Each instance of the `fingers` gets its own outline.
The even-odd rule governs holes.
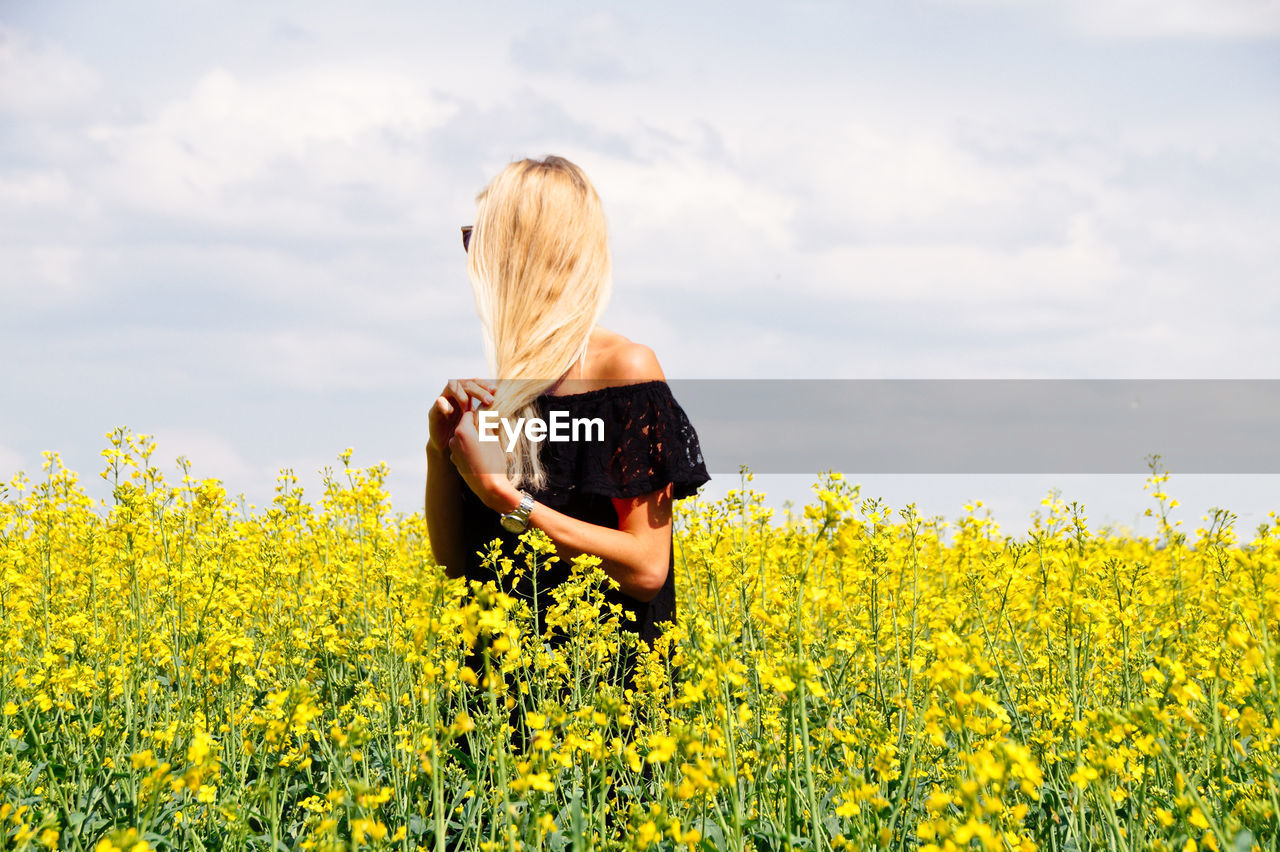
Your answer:
[[[469,439],[475,438],[478,439],[478,428],[477,421],[478,413],[474,411],[470,411],[468,416],[461,417],[455,427],[454,438],[463,437]]]
[[[463,387],[462,380],[455,379],[448,382],[445,388],[442,392],[442,396],[448,397],[458,410],[465,411],[469,408],[469,396]]]
[[[452,434],[449,441],[449,446],[454,449],[462,449],[467,435],[470,418],[463,416],[458,421],[454,427]]]
[[[467,412],[474,414],[480,407],[492,405],[497,388],[494,382],[477,378],[450,380],[434,402],[430,411],[429,422],[430,436],[428,446],[440,447],[454,437],[459,422],[466,419],[462,415]]]
[[[492,405],[497,388],[495,383],[475,378],[468,379],[455,379],[448,382],[442,394],[448,397],[461,411],[473,410],[472,399],[476,400],[482,405]]]
[[[464,478],[477,474],[494,475],[506,473],[506,456],[498,443],[481,440],[476,422],[477,412],[470,412],[469,416],[465,415],[461,417],[448,443],[451,459]]]
[[[472,455],[477,442],[474,440],[475,431],[470,418],[464,416],[460,420],[448,442],[451,458],[458,469],[465,474],[471,472],[473,465]]]
[[[484,405],[492,405],[497,390],[496,385],[472,378],[474,379],[463,380],[463,387],[470,397],[477,400]]]

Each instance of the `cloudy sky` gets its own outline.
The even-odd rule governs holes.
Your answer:
[[[582,164],[598,186],[610,220],[616,291],[604,324],[654,348],[669,378],[1280,378],[1280,3],[1275,0],[894,0],[887,2],[570,4],[252,3],[70,2],[0,4],[0,321],[7,357],[0,384],[0,476],[39,468],[41,450],[59,450],[70,466],[96,480],[105,433],[119,424],[156,435],[164,458],[189,455],[199,475],[220,477],[261,505],[280,467],[312,475],[350,445],[359,464],[387,460],[397,509],[420,507],[426,408],[447,377],[486,373],[457,227],[472,220],[474,194],[510,159],[558,152]],[[873,481],[895,503],[933,495],[935,511],[955,515],[963,498],[983,495],[1025,517],[1020,500],[1058,483],[1125,521],[1146,504],[1136,480],[915,478]],[[1217,478],[1203,497],[1264,519],[1276,477]]]

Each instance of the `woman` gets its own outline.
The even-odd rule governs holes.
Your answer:
[[[490,364],[499,380],[450,380],[430,410],[426,501],[428,529],[433,551],[448,576],[482,581],[496,579],[478,554],[495,538],[502,539],[504,555],[512,556],[520,531],[530,527],[543,531],[555,545],[561,561],[537,580],[544,591],[567,578],[571,557],[584,553],[599,556],[602,569],[620,586],[606,595],[635,617],[625,625],[649,645],[676,616],[671,502],[692,495],[708,479],[695,431],[671,393],[653,351],[596,325],[610,295],[611,269],[603,210],[597,193],[580,168],[561,157],[512,162],[478,196],[475,226],[463,231],[470,275]],[[534,440],[536,433],[510,429],[521,418],[546,420],[558,410],[570,421],[599,421],[603,429],[584,429],[577,441]],[[480,416],[489,411],[489,423],[507,421],[497,441],[480,439],[493,433]]]

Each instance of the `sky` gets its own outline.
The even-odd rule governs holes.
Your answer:
[[[8,358],[0,379],[0,478],[40,469],[42,451],[54,450],[95,489],[106,433],[120,425],[155,436],[162,460],[187,455],[196,475],[217,477],[261,506],[283,467],[309,484],[349,446],[358,465],[387,461],[396,509],[421,510],[427,407],[449,377],[487,374],[458,228],[472,221],[475,194],[511,159],[557,153],[580,163],[598,188],[609,220],[615,293],[601,324],[654,348],[668,377],[686,379],[1280,379],[1280,0],[894,0],[890,2],[539,4],[76,2],[0,3],[0,328]],[[965,501],[983,497],[1006,527],[1019,529],[1049,487],[1095,508],[1094,517],[1132,524],[1148,503],[1140,476],[1064,476],[859,476],[865,491],[955,517]],[[1176,476],[1189,524],[1206,505],[1231,506],[1251,527],[1280,505],[1280,476]],[[756,483],[777,499],[804,500],[815,471]],[[738,485],[718,470],[707,494]]]

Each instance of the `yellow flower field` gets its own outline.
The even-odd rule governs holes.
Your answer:
[[[286,472],[270,507],[239,509],[216,480],[164,481],[149,439],[118,429],[105,453],[113,501],[97,507],[53,455],[38,481],[14,480],[0,504],[0,699],[6,731],[0,753],[0,847],[139,852],[150,849],[797,849],[1170,850],[1276,848],[1280,810],[1280,528],[1274,517],[1244,544],[1224,511],[1191,536],[1172,520],[1165,473],[1156,467],[1149,482],[1160,535],[1150,540],[1091,530],[1078,507],[1051,496],[1032,528],[1009,537],[975,507],[950,525],[867,499],[837,474],[820,477],[814,502],[789,523],[773,517],[748,483],[716,504],[689,500],[679,508],[676,557],[680,624],[644,662],[637,690],[625,692],[610,675],[621,641],[617,614],[602,602],[603,575],[590,559],[578,560],[572,581],[543,599],[559,643],[534,634],[528,601],[446,579],[431,559],[423,517],[390,514],[383,467],[351,468],[349,451],[313,506]],[[537,572],[550,556],[546,541],[528,534],[520,552],[494,555],[506,572]]]

